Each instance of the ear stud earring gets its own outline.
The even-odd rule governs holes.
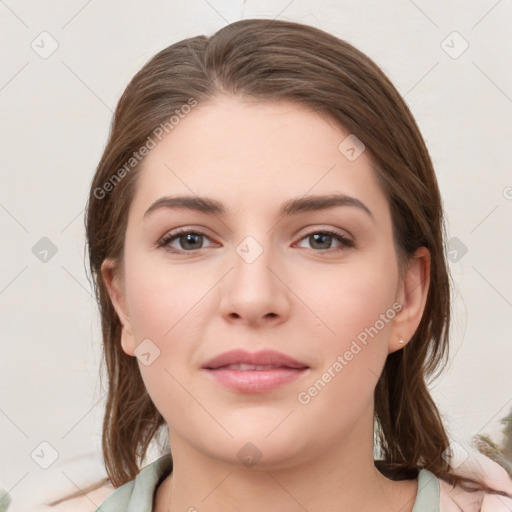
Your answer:
[[[401,338],[400,337],[399,342],[400,344],[404,344],[404,340]]]

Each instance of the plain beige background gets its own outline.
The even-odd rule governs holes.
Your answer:
[[[457,2],[395,0],[388,2],[280,0],[111,1],[83,0],[42,2],[7,0],[0,2],[0,40],[1,44],[0,93],[2,155],[0,201],[1,256],[0,275],[1,347],[0,388],[0,486],[12,494],[11,512],[31,510],[35,504],[85,486],[103,473],[100,448],[102,411],[105,393],[99,385],[100,335],[97,311],[85,273],[83,213],[90,183],[105,143],[113,109],[129,79],[152,55],[175,41],[201,34],[210,35],[228,23],[244,18],[274,18],[310,24],[345,39],[365,52],[381,66],[407,101],[423,133],[436,168],[447,214],[450,266],[455,281],[452,355],[450,366],[431,387],[453,437],[462,443],[478,433],[489,433],[497,443],[501,440],[499,419],[512,409],[512,278],[511,274],[512,234],[512,75],[511,2],[488,0]]]

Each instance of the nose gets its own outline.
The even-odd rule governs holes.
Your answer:
[[[233,267],[222,282],[220,306],[221,314],[227,321],[247,324],[254,327],[260,325],[276,325],[285,321],[288,316],[290,307],[290,292],[286,285],[286,272],[282,270],[283,266],[269,247],[265,247],[252,237],[247,237],[236,249],[232,259]]]

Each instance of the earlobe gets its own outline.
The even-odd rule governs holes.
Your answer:
[[[124,288],[121,282],[120,272],[116,270],[116,264],[114,260],[110,259],[105,259],[102,264],[101,269],[102,277],[106,286],[113,306],[116,312],[122,327],[121,338],[121,347],[126,354],[133,356],[135,347],[131,324],[125,297]]]
[[[129,333],[124,327],[122,327],[121,338],[120,343],[121,341],[121,346],[123,350],[126,354],[132,356],[136,357],[135,356],[134,352],[135,348],[134,340],[132,335],[130,331]]]
[[[388,346],[388,353],[394,352],[402,348],[410,341],[417,329],[421,321],[426,303],[430,281],[430,252],[424,247],[420,247],[411,258],[402,283],[398,299],[402,305],[400,312],[394,318]]]

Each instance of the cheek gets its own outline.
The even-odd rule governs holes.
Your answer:
[[[153,261],[144,254],[133,251],[125,260],[125,283],[131,326],[135,344],[140,346],[139,351],[150,354],[148,358],[150,364],[144,364],[144,357],[139,357],[139,365],[146,387],[156,406],[162,412],[166,409],[185,414],[191,404],[190,397],[182,388],[192,389],[188,379],[191,368],[195,363],[198,344],[203,337],[201,332],[207,319],[205,315],[201,313],[205,297],[212,285],[211,274],[186,271],[176,265],[173,269],[164,259]]]
[[[315,377],[320,376],[316,386],[313,379],[311,393],[304,389],[306,393],[305,401],[322,393],[322,398],[315,399],[318,408],[341,400],[346,404],[364,404],[371,396],[388,354],[388,343],[392,322],[397,313],[395,297],[398,279],[398,269],[392,253],[387,256],[381,252],[379,256],[359,260],[357,265],[342,267],[328,279],[323,279],[317,274],[312,282],[328,284],[323,287],[317,287],[315,292],[308,297],[308,304],[321,320],[315,330],[318,334],[315,349],[321,352],[321,364]]]
[[[164,274],[157,268],[147,265],[139,266],[137,272],[132,272],[130,282],[126,281],[127,294],[130,298],[129,302],[132,331],[137,344],[144,340],[144,352],[149,353],[149,364],[144,364],[144,357],[140,357],[138,362],[142,378],[153,403],[168,423],[177,417],[184,418],[195,405],[189,392],[193,391],[188,378],[196,339],[202,339],[194,332],[197,316],[197,306],[206,291],[195,286],[191,279],[183,280],[183,273],[177,272],[175,277],[168,272]]]
[[[320,321],[318,334],[331,351],[338,351],[350,345],[351,341],[359,338],[362,343],[370,330],[372,334],[371,338],[386,339],[393,318],[396,312],[392,307],[395,302],[398,280],[398,269],[394,257],[381,253],[360,259],[352,265],[340,265],[336,272],[327,269],[324,276],[317,271],[309,277],[309,283],[304,282],[304,290],[313,290],[305,300]]]
[[[329,425],[324,427],[324,436],[328,439],[335,439],[343,429],[348,429],[372,402],[374,390],[386,360],[388,352],[388,341],[391,323],[397,312],[392,306],[395,302],[394,294],[396,282],[389,268],[387,274],[379,272],[347,273],[337,284],[333,282],[328,303],[319,294],[316,298],[317,304],[325,304],[320,316],[329,329],[321,325],[322,336],[317,336],[322,363],[301,389],[296,398],[304,418],[328,417]]]
[[[174,333],[196,316],[194,309],[208,290],[209,281],[202,278],[203,276],[179,266],[172,267],[164,258],[150,258],[142,253],[134,253],[126,261],[126,291],[131,318],[131,325],[139,343],[143,338],[149,338],[160,345],[172,337]]]

